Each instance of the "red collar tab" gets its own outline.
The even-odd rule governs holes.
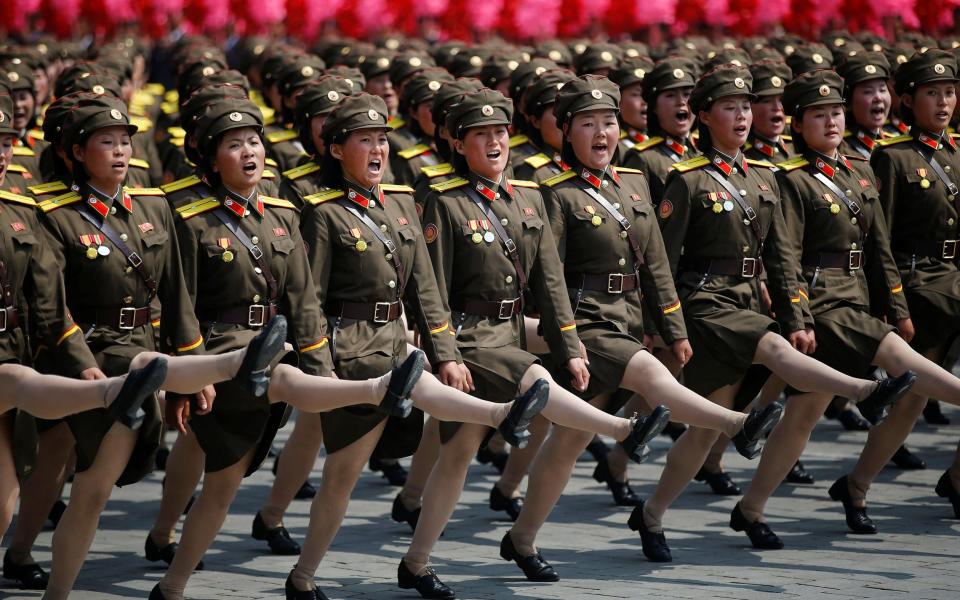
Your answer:
[[[245,203],[239,202],[229,197],[222,201],[223,206],[238,218],[243,218],[247,211]]]
[[[951,148],[955,150],[957,149],[957,146],[955,141],[952,136],[948,133],[947,132],[944,136]]]
[[[836,169],[829,164],[821,157],[817,157],[814,162],[814,166],[821,172],[827,176],[827,177],[832,179],[835,173],[836,173]]]
[[[733,166],[729,164],[719,155],[715,155],[712,160],[712,164],[718,168],[724,175],[729,177],[733,170]]]
[[[856,133],[856,137],[859,142],[865,147],[872,152],[876,144],[876,140],[870,135],[866,132],[862,130],[858,130]]]
[[[499,198],[500,196],[495,190],[487,186],[479,180],[477,180],[474,185],[474,189],[490,202],[492,202]]]
[[[588,182],[596,189],[600,189],[602,185],[602,179],[594,174],[590,170],[586,168],[582,168],[580,174],[581,178]]]
[[[849,160],[844,156],[840,155],[838,163],[843,164],[846,169],[852,171],[853,167]]]
[[[903,122],[899,119],[894,117],[890,119],[890,123],[901,132],[904,134],[908,133],[910,129],[908,125]]]
[[[610,165],[607,170],[607,172],[612,180],[618,185],[620,185],[621,181],[620,177],[613,165]]]
[[[774,146],[756,138],[753,142],[753,147],[765,155],[772,158],[775,154],[778,149]]]
[[[671,151],[682,157],[686,151],[686,146],[667,136],[665,144]]]
[[[937,150],[940,145],[939,139],[933,137],[925,133],[920,132],[917,136],[916,139],[919,143],[932,149]]]
[[[133,213],[133,205],[131,196],[124,190],[122,193],[122,198],[121,202],[122,206],[126,209],[128,213]]]
[[[570,166],[563,160],[560,153],[555,152],[552,157],[553,162],[565,172],[570,170]]]
[[[643,133],[637,132],[633,132],[631,136],[637,143],[643,143],[649,139],[647,135]]]
[[[101,218],[105,218],[109,212],[109,207],[94,194],[89,193],[86,201],[88,206],[89,206],[99,214]]]

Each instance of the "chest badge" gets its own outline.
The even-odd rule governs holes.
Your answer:
[[[229,250],[231,243],[231,238],[218,238],[217,245],[225,251],[221,255],[221,260],[225,263],[229,263],[233,261],[235,257],[233,252]]]
[[[12,222],[10,225],[14,232],[18,232],[18,233],[26,230],[26,226],[22,223],[18,222]]]
[[[600,227],[602,224],[602,219],[596,212],[595,208],[591,205],[586,205],[585,210],[586,212],[591,215],[591,224],[595,227]]]
[[[916,171],[921,178],[920,183],[921,188],[926,189],[930,188],[931,183],[927,177],[927,168],[918,168]]]

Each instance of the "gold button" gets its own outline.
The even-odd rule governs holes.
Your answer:
[[[381,223],[380,228],[382,232],[386,232],[388,228],[386,224],[382,224]]]
[[[120,236],[121,241],[122,241],[126,242],[128,238],[127,234],[123,233]]]
[[[744,253],[748,253],[751,251],[751,247],[747,245],[742,246],[742,250]]]
[[[128,265],[125,269],[125,273],[128,274],[132,272],[133,268],[129,266]]]
[[[117,211],[116,207],[111,207],[110,210],[110,214],[116,214]]]
[[[257,244],[259,243],[259,239],[258,236],[253,236],[251,239],[251,240],[253,244]]]
[[[621,239],[625,239],[629,236],[628,235],[626,231],[621,231],[619,234],[619,235]]]
[[[620,258],[618,261],[618,265],[621,266],[625,266],[626,262],[627,261],[623,258]]]
[[[253,298],[253,302],[256,303],[260,301],[261,300],[261,296],[259,295],[254,295]]]
[[[123,300],[125,304],[131,304],[133,300],[134,299],[130,296],[126,296]]]
[[[954,218],[950,218],[947,220],[947,224],[951,226],[954,225],[955,221],[955,219]]]
[[[262,274],[262,272],[261,268],[257,267],[255,267],[254,272],[258,274]]]
[[[937,147],[938,151],[939,150],[943,148],[942,144],[938,144]]]
[[[734,175],[738,174],[738,170],[735,167],[731,169],[731,174]]]
[[[602,187],[607,188],[609,185],[609,181],[605,180],[602,183]]]
[[[854,242],[855,243],[851,243],[851,249],[853,250],[857,250],[858,248],[858,244]]]
[[[950,172],[951,170],[951,166],[949,165],[945,165],[944,167],[944,171],[946,172]]]
[[[495,199],[500,199],[501,197],[500,193],[496,193],[495,195]]]
[[[619,203],[614,203],[613,206],[615,209],[619,210],[621,206]]]
[[[848,189],[844,192],[849,196],[852,195],[852,190]]]
[[[508,219],[504,218],[501,219],[501,223],[503,226],[507,226],[509,223]]]
[[[511,275],[507,275],[505,278],[506,283],[508,283],[508,284],[513,282],[513,278]]]
[[[851,223],[854,225],[856,225],[858,221],[856,217],[852,217],[851,219]]]
[[[388,287],[390,287],[392,289],[396,287],[396,282],[392,280],[388,281]]]
[[[747,194],[746,190],[744,189],[740,189],[739,192],[740,195],[745,197]]]
[[[389,261],[392,260],[393,257],[391,253],[387,253],[385,256],[385,259]]]
[[[248,209],[244,211],[244,216],[249,216],[250,212]]]

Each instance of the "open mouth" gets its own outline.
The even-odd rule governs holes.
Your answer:
[[[243,164],[242,169],[245,174],[250,175],[256,174],[257,167],[256,163],[252,161]]]
[[[111,165],[113,169],[117,170],[126,168],[126,164],[122,161],[119,161],[115,162]]]
[[[369,173],[374,174],[379,174],[383,163],[379,159],[375,159],[368,162],[368,166],[367,168]]]
[[[870,114],[875,118],[881,118],[885,117],[886,113],[885,107],[881,105],[882,106],[875,106],[870,109]]]
[[[738,125],[733,128],[734,133],[735,133],[739,136],[744,136],[748,133],[748,128],[744,125]]]
[[[23,119],[27,117],[26,111],[22,110],[15,110],[14,113],[14,119]]]
[[[939,111],[935,113],[936,118],[941,121],[948,120],[951,114],[945,111]]]
[[[596,153],[606,153],[608,150],[608,146],[606,142],[599,142],[601,143],[596,143],[591,146],[591,150]]]
[[[502,154],[500,148],[493,150],[486,153],[487,158],[492,161],[498,160]]]
[[[771,123],[778,126],[785,123],[785,119],[783,115],[775,115],[771,117]]]
[[[679,110],[675,115],[675,120],[679,123],[685,123],[689,120],[690,116],[689,111],[685,110]]]

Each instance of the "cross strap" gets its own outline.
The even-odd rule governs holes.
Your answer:
[[[704,169],[706,173],[721,185],[734,200],[745,214],[758,243],[757,254],[757,258],[761,258],[764,248],[765,241],[759,220],[759,216],[753,208],[726,178],[715,165],[712,163]]]
[[[931,167],[949,191],[954,204],[955,209],[960,215],[960,189],[953,182],[931,152],[928,157],[918,146],[917,151],[921,156]]]
[[[859,216],[862,210],[858,203],[854,200],[848,197],[834,182],[821,172],[815,172],[813,175],[818,181],[824,185],[843,202],[854,216]],[[869,233],[869,225],[861,215],[857,220],[857,224],[861,232],[861,240],[866,239]]]
[[[633,230],[630,221],[611,204],[595,189],[584,184],[580,184],[583,189],[605,210],[619,223],[622,229],[626,234],[632,250],[634,258],[634,271],[638,272],[645,262],[640,244]]]
[[[364,225],[383,245],[397,273],[398,279],[398,284],[395,289],[399,297],[402,291],[405,280],[403,263],[400,260],[395,243],[366,213],[360,211],[355,204],[345,199],[341,199],[336,202],[343,207],[350,213],[364,224]]]
[[[86,204],[79,204],[75,207],[80,216],[90,223],[105,235],[120,251],[124,256],[129,265],[135,269],[149,290],[149,297],[146,303],[148,306],[157,294],[158,285],[156,281],[148,271],[141,256],[127,245],[116,231],[107,223],[105,219],[101,221],[98,214],[90,210]]]
[[[519,296],[522,300],[523,294],[527,287],[528,280],[522,265],[516,244],[511,238],[499,219],[490,207],[479,195],[472,187],[467,187],[466,192],[490,222],[501,244],[506,251],[514,266],[515,271],[517,275],[517,281],[519,288]]]
[[[270,303],[276,303],[279,295],[279,285],[261,248],[253,242],[251,238],[246,234],[240,226],[239,222],[232,219],[224,209],[221,207],[213,211],[214,214],[250,253],[259,267],[268,285],[269,299]]]

